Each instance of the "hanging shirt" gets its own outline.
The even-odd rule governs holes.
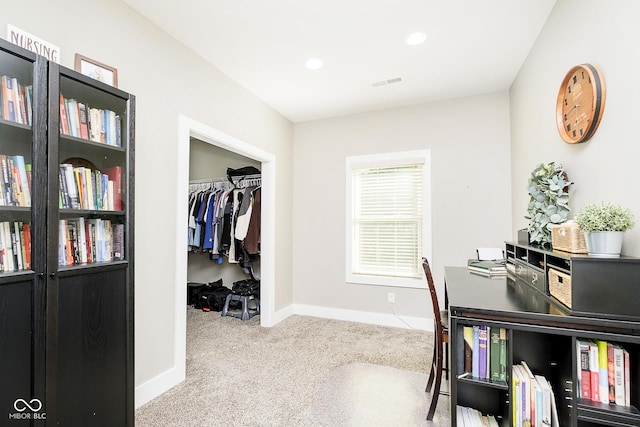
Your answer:
[[[253,203],[252,192],[257,187],[248,187],[244,189],[242,201],[238,214],[238,216],[235,228],[235,238],[238,240],[244,240],[246,236],[250,220]]]
[[[244,242],[245,249],[249,255],[254,255],[259,254],[260,250],[261,217],[261,190],[259,186],[253,191],[252,196],[253,203],[252,205],[251,216],[248,227],[246,236]]]

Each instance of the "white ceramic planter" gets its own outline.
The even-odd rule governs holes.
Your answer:
[[[585,232],[585,239],[589,256],[600,257],[620,257],[622,245],[623,242],[624,232],[620,231],[599,231],[597,232]]]

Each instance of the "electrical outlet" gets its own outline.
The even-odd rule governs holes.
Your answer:
[[[393,304],[395,303],[395,293],[391,292],[388,292],[388,303]]]

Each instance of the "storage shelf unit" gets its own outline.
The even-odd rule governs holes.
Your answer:
[[[488,278],[469,273],[465,267],[445,267],[446,299],[450,314],[451,372],[450,400],[452,426],[457,424],[456,409],[458,405],[472,408],[496,417],[502,427],[513,425],[514,396],[511,368],[524,360],[534,374],[545,376],[554,391],[560,427],[640,426],[640,323],[630,320],[572,314],[553,298],[548,296],[532,283],[529,275],[510,274],[505,278]],[[601,340],[616,343],[628,351],[630,363],[630,405],[604,404],[580,396],[576,340]],[[491,328],[505,328],[507,332],[506,382],[476,379],[464,372],[464,346],[463,327],[483,324]],[[539,262],[541,252],[535,248],[531,254],[524,251],[519,259],[534,263]],[[516,245],[507,248],[515,260]],[[569,272],[582,268],[571,263]],[[551,253],[543,253],[545,265]],[[570,255],[561,255],[561,259],[572,259]]]
[[[13,177],[7,165],[1,169],[3,195],[0,199],[0,224],[10,224],[9,235],[0,233],[2,268],[0,272],[0,370],[0,411],[11,421],[25,420],[32,425],[52,425],[133,426],[134,394],[133,358],[133,302],[134,134],[135,96],[47,60],[0,39],[0,75],[15,78],[24,94],[2,92],[0,123],[0,154],[25,163],[25,169],[15,166]],[[101,171],[116,167],[121,171],[120,185],[112,184],[121,200],[119,209],[96,209],[97,205],[81,209],[63,208],[64,186],[60,178],[60,163],[84,161]],[[115,111],[119,118],[118,147],[63,134],[60,95],[101,109]],[[83,190],[99,188],[88,172],[82,185],[80,175],[75,176]],[[15,409],[16,398],[32,403],[26,412]],[[95,237],[98,224],[108,235]],[[84,231],[69,224],[86,224]],[[100,250],[101,258],[86,257]]]
[[[509,274],[533,287],[549,298],[560,310],[571,314],[625,320],[640,321],[640,312],[637,301],[640,301],[640,259],[631,257],[603,258],[575,254],[524,244],[506,242],[505,247],[507,265]],[[566,279],[558,288],[550,289],[550,269],[555,277],[559,275]],[[567,296],[564,302],[557,298],[559,291]]]

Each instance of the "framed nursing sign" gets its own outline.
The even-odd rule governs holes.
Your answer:
[[[9,42],[42,56],[55,63],[60,63],[60,48],[57,46],[10,24],[7,24],[7,39]]]

